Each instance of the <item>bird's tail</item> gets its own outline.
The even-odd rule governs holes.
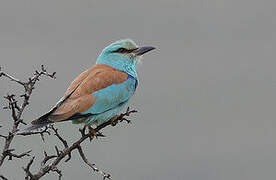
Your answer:
[[[23,134],[25,133],[38,131],[43,128],[48,126],[52,123],[46,123],[44,124],[30,125],[30,126],[24,129],[20,129],[15,133],[18,134]]]
[[[46,114],[40,117],[39,118],[32,121],[30,126],[26,128],[22,129],[20,129],[15,133],[18,134],[23,134],[25,133],[37,131],[43,128],[44,127],[51,125],[53,122],[48,119],[48,117],[50,113],[46,113]]]
[[[81,84],[78,84],[72,92],[66,96],[60,99],[54,107],[48,112],[42,116],[37,119],[33,120],[31,123],[32,125],[24,129],[20,130],[17,131],[16,134],[23,134],[27,132],[31,132],[36,131],[42,128],[50,125],[54,123],[54,122],[49,120],[50,116],[52,117],[56,115],[52,115],[52,113],[66,101],[75,91],[79,86]],[[68,120],[70,119],[65,119]]]

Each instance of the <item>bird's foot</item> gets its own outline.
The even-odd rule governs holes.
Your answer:
[[[96,135],[97,138],[97,133],[95,129],[93,129],[90,125],[86,126],[88,127],[88,130],[90,134],[89,133],[90,137],[89,136],[90,139],[90,143]]]
[[[118,119],[120,116],[121,115],[117,115],[115,116],[110,119],[112,127],[113,126],[114,126],[118,123]]]

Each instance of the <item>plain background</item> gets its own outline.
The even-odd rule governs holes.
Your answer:
[[[138,68],[140,83],[136,94],[128,105],[138,110],[138,114],[132,116],[133,125],[122,124],[114,128],[107,128],[102,132],[108,137],[91,142],[87,141],[83,146],[90,161],[95,163],[103,170],[111,174],[115,180],[234,180],[244,180],[275,179],[276,175],[276,123],[275,119],[276,95],[275,49],[276,45],[276,1],[272,0],[141,0],[137,1],[123,0],[110,1],[104,0],[1,0],[0,5],[0,63],[4,70],[22,79],[29,77],[34,70],[43,64],[51,71],[57,71],[57,80],[40,80],[31,99],[31,103],[23,115],[25,121],[29,122],[45,112],[60,98],[71,81],[80,73],[94,64],[97,56],[105,46],[118,39],[131,38],[141,45],[152,45],[158,49],[146,54]],[[34,153],[38,153],[37,160],[41,160],[41,155],[44,149],[49,153],[54,151],[54,146],[57,142],[55,137],[46,137],[46,143],[42,143],[39,136],[33,137],[17,137],[11,147],[16,148],[18,153],[32,148]],[[75,151],[72,161],[58,166],[63,172],[63,179],[101,179],[101,177],[86,166]],[[21,168],[29,159],[8,161],[0,172],[10,179],[23,179],[24,172]],[[68,122],[57,125],[62,135],[71,142],[79,137],[78,127]],[[20,92],[19,86],[6,80],[0,80],[0,96],[2,97],[8,92]],[[11,118],[8,111],[1,110],[0,124],[5,126],[0,131],[5,132],[10,126]],[[45,180],[56,179],[55,174],[45,176]],[[1,106],[5,105],[3,98],[1,98]],[[33,170],[37,170],[35,165]]]

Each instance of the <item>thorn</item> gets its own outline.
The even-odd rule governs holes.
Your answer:
[[[105,135],[100,132],[96,132],[98,133],[94,136],[98,139],[100,137],[107,137]]]
[[[55,144],[55,149],[58,157],[60,154],[60,152],[57,146]]]
[[[41,65],[41,70],[44,72],[46,72],[46,70],[44,66],[45,65]]]

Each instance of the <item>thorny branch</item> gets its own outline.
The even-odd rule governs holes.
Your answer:
[[[0,175],[0,178],[3,180],[9,180],[7,178],[2,175]]]
[[[102,175],[103,179],[111,179],[111,175],[106,173],[102,171],[98,168],[95,166],[95,164],[90,163],[86,157],[81,147],[82,146],[78,146],[78,151],[81,157],[85,163],[89,166],[96,172],[100,173]]]
[[[18,127],[21,123],[25,124],[21,118],[23,112],[26,107],[29,103],[29,99],[32,93],[36,83],[42,75],[47,76],[51,78],[55,78],[55,72],[51,74],[48,73],[43,65],[42,65],[40,70],[36,70],[33,76],[26,81],[22,81],[14,77],[3,71],[1,67],[0,68],[0,77],[5,77],[23,86],[24,88],[24,94],[19,97],[23,98],[23,103],[20,105],[18,105],[18,101],[16,100],[16,96],[13,94],[8,95],[4,97],[4,98],[8,100],[8,106],[4,108],[12,110],[11,111],[13,120],[13,126],[11,131],[5,136],[6,135],[1,135],[1,137],[5,138],[4,147],[2,152],[0,156],[0,167],[2,166],[4,161],[8,156],[11,157],[9,151],[10,153],[10,145],[13,140]]]
[[[84,162],[96,172],[100,173],[102,175],[103,179],[111,179],[111,175],[107,173],[106,173],[95,166],[95,164],[90,163],[86,157],[85,156],[81,147],[81,143],[85,141],[86,139],[90,138],[91,134],[89,132],[85,133],[85,127],[79,130],[81,134],[81,137],[74,143],[70,146],[68,144],[66,140],[62,138],[57,129],[52,126],[49,128],[54,131],[54,135],[60,140],[64,147],[64,149],[63,150],[59,150],[57,146],[55,146],[56,152],[56,154],[54,155],[49,156],[45,151],[44,154],[44,158],[42,161],[40,170],[36,173],[31,173],[30,170],[30,166],[27,166],[27,168],[25,168],[26,176],[25,180],[26,179],[31,180],[35,180],[39,179],[49,172],[55,172],[59,174],[59,178],[61,178],[61,172],[59,169],[57,172],[57,166],[61,161],[63,159],[67,156],[69,157],[63,162],[68,162],[71,158],[71,152],[77,149]],[[114,120],[110,120],[96,127],[95,130],[96,132],[100,132],[100,130],[110,125],[114,126],[114,122],[116,123],[121,122],[126,120],[124,117],[136,112],[138,112],[134,110],[130,111],[127,107],[127,111],[119,116]],[[47,164],[48,160],[52,160],[51,163]]]
[[[35,156],[32,157],[28,163],[23,169],[26,175],[24,180],[37,180],[50,172],[57,173],[59,180],[62,178],[62,171],[58,169],[57,165],[63,162],[67,162],[71,159],[72,155],[72,151],[77,150],[83,161],[94,171],[98,173],[105,179],[111,179],[111,175],[101,170],[94,164],[89,162],[85,155],[81,146],[81,143],[85,141],[86,139],[91,138],[91,134],[88,132],[86,132],[86,127],[79,129],[81,136],[77,141],[70,145],[68,143],[59,133],[57,129],[52,126],[43,128],[43,130],[31,132],[24,132],[16,135],[26,136],[35,135],[40,135],[43,141],[45,141],[44,134],[51,135],[52,132],[62,144],[64,148],[61,150],[55,145],[56,154],[48,155],[46,151],[44,151],[44,157],[40,164],[40,168],[35,173],[31,172],[31,167],[35,159]],[[40,70],[35,72],[33,76],[26,81],[22,81],[8,74],[0,69],[0,77],[5,77],[23,86],[24,88],[24,94],[20,96],[23,100],[23,102],[20,106],[14,94],[6,95],[8,96],[3,97],[8,100],[8,106],[3,108],[11,110],[11,115],[13,119],[13,126],[11,131],[6,135],[1,135],[0,133],[0,137],[5,139],[3,151],[0,155],[0,169],[3,164],[4,160],[8,157],[9,161],[13,158],[22,158],[26,156],[30,156],[31,150],[18,154],[13,153],[14,149],[10,149],[11,142],[12,142],[15,136],[15,132],[17,131],[20,124],[26,124],[21,117],[25,107],[29,104],[29,100],[32,93],[35,85],[42,75],[47,76],[54,79],[56,73],[49,74],[46,70],[44,66],[42,65]],[[114,126],[119,122],[125,121],[128,123],[132,122],[126,118],[131,114],[138,112],[135,110],[131,110],[127,107],[127,111],[118,116],[114,119],[112,119],[98,126],[94,129],[96,133],[96,137],[103,137],[105,136],[99,131],[109,125]],[[0,174],[0,179],[7,180],[7,178]],[[63,161],[61,160],[66,159]]]

